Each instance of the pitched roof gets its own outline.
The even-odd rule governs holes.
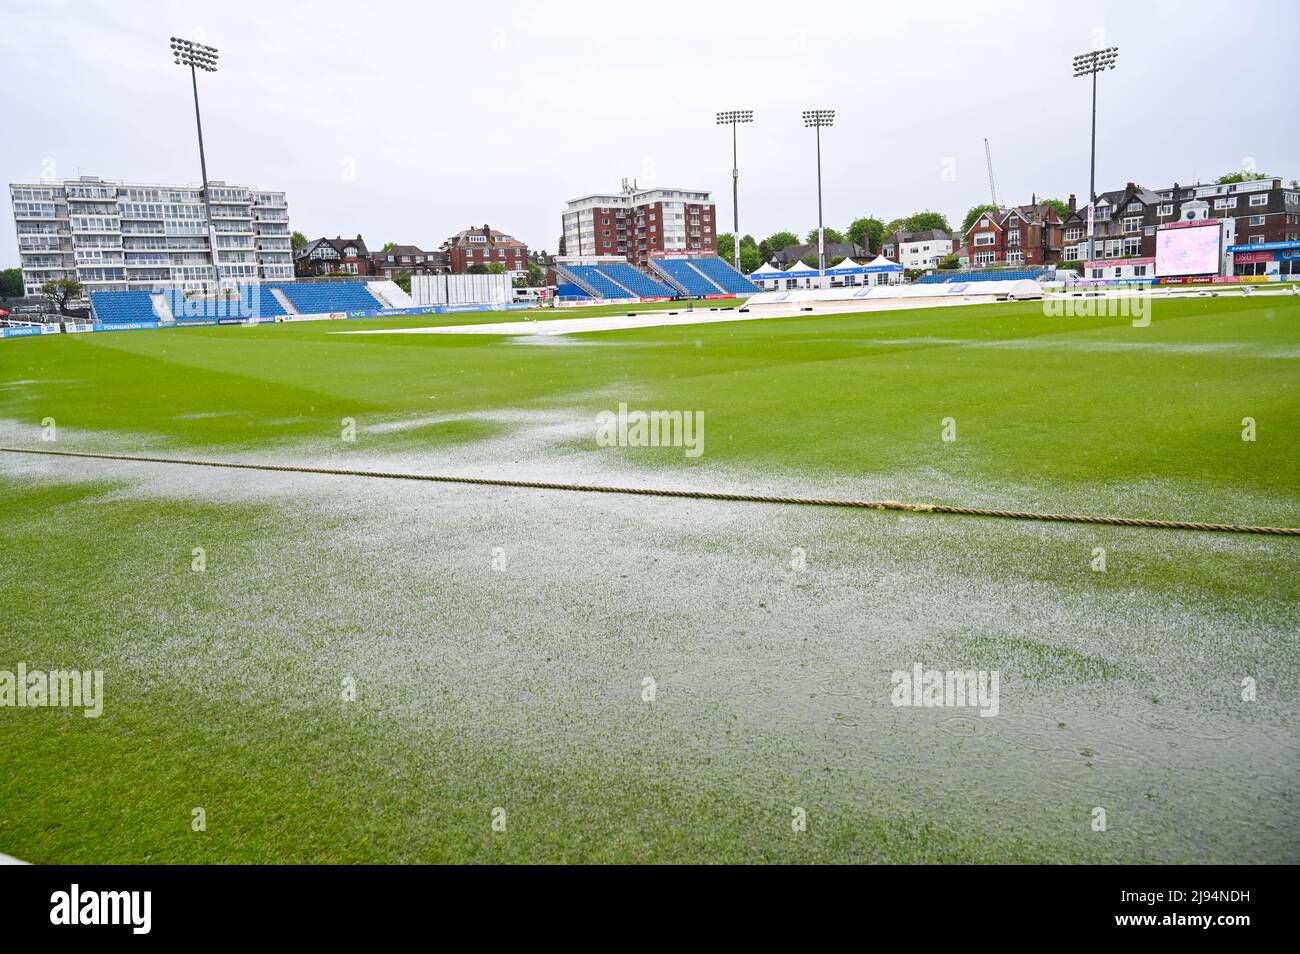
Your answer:
[[[377,255],[408,256],[423,255],[427,255],[431,254],[413,245],[395,244],[389,248],[381,250],[375,253]]]
[[[934,228],[915,232],[897,231],[885,237],[884,242],[894,242],[900,244],[904,242],[933,241],[953,241],[953,236],[941,229]]]
[[[774,259],[785,265],[808,256],[817,254],[817,247],[814,243],[787,246],[773,254]],[[861,258],[867,254],[866,250],[856,243],[844,242],[827,242],[825,253],[828,259],[836,257]]]
[[[1120,213],[1129,201],[1139,201],[1146,205],[1160,204],[1170,201],[1162,198],[1159,194],[1140,185],[1135,185],[1130,196],[1129,188],[1104,192],[1097,195],[1098,209],[1097,218],[1114,217]],[[1073,219],[1086,221],[1088,207],[1086,203],[1067,216],[1067,221]]]
[[[345,257],[345,248],[352,247],[356,249],[356,255],[360,257],[369,257],[369,253],[362,238],[358,235],[355,239],[330,238],[322,238],[309,242],[295,253],[295,258],[306,257],[323,244],[333,248],[340,257]]]
[[[1045,225],[1051,216],[1056,214],[1054,206],[1041,202],[1009,207],[1002,207],[995,211],[985,212],[975,219],[963,235],[967,234],[981,221],[987,217],[998,230],[1004,230],[1010,219],[1017,218],[1029,224]]]
[[[490,246],[513,245],[523,246],[523,242],[511,235],[492,228],[485,224],[481,227],[471,227],[455,234],[444,243],[445,248],[470,246],[470,236],[483,236],[487,241],[480,243],[471,243],[476,245],[485,244]]]

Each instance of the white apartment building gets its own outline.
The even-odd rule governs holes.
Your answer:
[[[944,258],[954,253],[954,237],[939,229],[931,229],[915,233],[903,232],[895,232],[884,239],[882,245],[882,253],[885,257],[901,264],[907,269],[928,270],[935,269]]]
[[[621,255],[634,264],[643,264],[651,257],[662,255],[716,255],[716,211],[709,191],[672,188],[641,189],[625,180],[621,192],[597,193],[570,200],[562,216],[565,257]]]
[[[209,185],[212,219],[210,231],[200,186],[130,184],[86,176],[73,180],[9,185],[25,293],[35,297],[46,280],[76,277],[88,291],[146,290],[164,282],[199,288],[214,281],[211,245],[215,241],[217,261],[223,281],[237,282],[258,279],[285,281],[294,278],[290,227],[285,194],[213,181]]]

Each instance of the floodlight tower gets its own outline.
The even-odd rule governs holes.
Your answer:
[[[833,126],[835,111],[823,109],[804,110],[802,114],[805,127],[813,127],[816,131],[817,153],[818,222],[818,244],[819,288],[824,285],[825,269],[825,247],[822,202],[822,187],[820,141],[820,128]]]
[[[732,171],[733,187],[733,216],[734,260],[735,267],[740,271],[740,248],[741,242],[738,221],[738,174],[736,125],[744,123],[751,123],[753,119],[753,110],[731,110],[716,112],[716,120],[718,125],[731,125],[733,132],[733,167]]]
[[[1114,69],[1118,54],[1118,47],[1108,47],[1075,56],[1073,60],[1073,77],[1092,75],[1091,159],[1090,160],[1090,198],[1088,222],[1088,261],[1095,261],[1095,198],[1096,111],[1097,93],[1097,75],[1107,69]]]
[[[221,278],[218,261],[217,243],[210,201],[197,88],[197,71],[216,72],[218,53],[216,48],[171,36],[170,45],[175,64],[189,67],[191,71],[202,179],[202,187],[206,216],[211,259],[216,282],[215,291],[220,292]]]

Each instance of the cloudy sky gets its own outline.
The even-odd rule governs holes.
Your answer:
[[[741,129],[741,230],[761,237],[783,227],[803,232],[816,224],[815,143],[798,114],[810,106],[837,109],[836,125],[822,136],[826,224],[841,227],[865,213],[886,219],[929,208],[956,220],[972,205],[989,199],[982,139],[991,141],[998,196],[1005,203],[1087,192],[1089,84],[1071,77],[1071,56],[1100,44],[1120,46],[1119,67],[1101,78],[1097,189],[1211,179],[1245,164],[1289,179],[1300,176],[1300,123],[1294,121],[1293,69],[1300,30],[1300,3],[1280,2],[1026,2],[827,3],[569,2],[382,3],[107,0],[6,0],[0,11],[0,56],[10,88],[10,125],[0,155],[0,182],[26,182],[86,174],[162,184],[199,180],[189,78],[169,57],[168,36],[182,35],[220,48],[220,72],[199,76],[210,177],[287,191],[292,226],[312,236],[361,233],[373,247],[389,240],[434,247],[455,230],[485,222],[554,252],[565,199],[618,187],[620,180],[714,190],[725,228],[730,229],[730,136],[713,122],[717,109],[752,108],[756,122]],[[11,209],[6,201],[0,236],[0,267],[17,264]]]

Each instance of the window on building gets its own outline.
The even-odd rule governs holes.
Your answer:
[[[1263,244],[1265,240],[1264,235],[1256,235],[1248,237],[1247,244]]]
[[[1252,194],[1249,198],[1249,206],[1266,206],[1268,203],[1268,197],[1267,193],[1259,193],[1257,194]]]
[[[1251,215],[1248,220],[1250,226],[1263,226],[1265,223],[1265,215]]]

